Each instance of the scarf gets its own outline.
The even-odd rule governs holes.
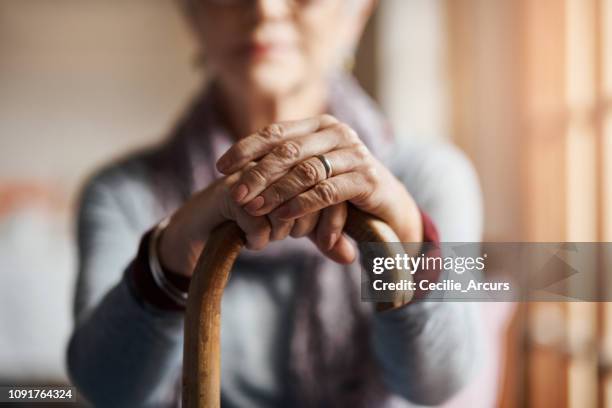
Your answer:
[[[360,269],[357,262],[348,266],[341,266],[323,257],[307,238],[276,241],[263,251],[242,251],[240,258],[255,262],[270,262],[282,254],[299,256],[305,266],[298,279],[291,336],[289,369],[291,373],[290,383],[293,406],[310,407],[379,407],[384,405],[389,394],[382,385],[370,343],[370,320],[373,312],[371,305],[360,301]],[[204,188],[214,180],[223,176],[215,169],[215,161],[233,144],[230,135],[219,123],[210,92],[205,92],[197,98],[179,122],[167,143],[153,154],[152,169],[156,178],[155,183],[163,203],[162,213],[169,214],[195,192]],[[354,129],[371,152],[381,160],[389,153],[393,140],[389,126],[377,107],[351,76],[339,75],[329,81],[328,112]]]

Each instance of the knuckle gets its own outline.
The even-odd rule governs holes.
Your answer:
[[[291,230],[290,235],[293,238],[301,238],[305,236],[307,234],[304,234],[302,230],[297,228],[295,228]]]
[[[265,222],[255,222],[255,224],[250,226],[248,225],[241,226],[243,230],[247,230],[246,236],[249,249],[262,249],[266,244],[269,238],[271,232],[271,228],[269,224]]]
[[[259,236],[264,238],[269,236],[272,230],[270,223],[262,219],[259,224],[255,234]]]
[[[265,183],[267,179],[263,173],[263,172],[259,167],[255,167],[253,168],[247,172],[245,179],[249,181],[251,181],[257,184],[265,184]]]
[[[324,181],[320,183],[315,187],[315,192],[322,201],[326,204],[331,204],[335,202],[337,197],[337,192],[335,187],[331,183]]]
[[[376,166],[372,164],[368,164],[364,167],[363,172],[365,180],[366,183],[372,186],[374,186],[378,185],[379,181],[379,172]]]
[[[307,199],[299,196],[293,200],[292,206],[295,210],[297,213],[301,213],[305,211],[308,207],[308,204]]]
[[[307,215],[296,220],[291,231],[291,237],[298,238],[306,236],[315,228],[317,223],[318,217],[313,215]]]
[[[303,182],[309,185],[313,185],[317,182],[319,178],[319,174],[318,170],[314,164],[310,161],[306,161],[299,164],[296,169],[298,175]]]
[[[332,124],[338,123],[338,120],[333,116],[329,114],[322,114],[319,119],[320,123],[321,123],[322,127],[328,126]]]
[[[283,229],[282,225],[275,225],[273,229],[272,230],[270,237],[271,241],[277,241],[283,239]]]
[[[280,225],[278,229],[277,228],[276,237],[280,240],[286,238],[289,234],[293,226],[294,222],[292,221],[290,222],[284,222]]]
[[[290,232],[290,236],[294,238],[299,238],[303,236],[304,236],[304,228],[303,224],[299,218],[295,223]]]
[[[298,143],[292,141],[288,141],[275,148],[274,151],[275,156],[276,156],[283,160],[291,160],[299,157],[301,149]]]
[[[233,161],[237,162],[241,162],[246,158],[246,154],[244,146],[241,144],[236,144],[230,153],[233,160]]]
[[[340,134],[342,138],[348,142],[352,143],[356,143],[360,140],[357,134],[351,127],[344,123],[339,123],[335,125],[334,126],[335,130]]]
[[[282,203],[283,201],[284,196],[282,188],[275,184],[270,187],[265,201],[268,203],[271,203],[275,205]]]
[[[255,161],[250,161],[245,165],[244,170],[245,171],[247,171],[257,166],[257,162]]]
[[[284,131],[283,127],[279,124],[271,124],[262,128],[258,133],[261,137],[267,140],[276,140],[281,139],[284,135]]]
[[[370,153],[368,148],[362,143],[358,144],[355,150],[356,159],[362,162],[366,161],[367,158],[369,158]]]

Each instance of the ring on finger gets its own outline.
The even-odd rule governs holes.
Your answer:
[[[322,163],[325,169],[326,175],[326,179],[331,177],[332,176],[333,168],[331,162],[325,156],[321,154],[316,156]]]

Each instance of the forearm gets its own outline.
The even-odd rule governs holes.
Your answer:
[[[426,301],[427,292],[417,290],[412,303],[392,310],[381,311],[389,308],[380,308],[374,319],[374,335],[373,344],[381,366],[383,377],[390,389],[411,401],[421,404],[439,404],[454,394],[461,385],[466,382],[475,367],[476,353],[479,349],[482,337],[479,328],[478,310],[473,305],[466,303],[447,303]],[[420,216],[422,231],[421,241],[429,244],[422,249],[426,256],[437,256],[439,252],[439,236],[436,226],[428,215],[421,211]],[[418,270],[415,276],[416,281],[425,280],[438,281],[440,270]]]
[[[384,382],[392,391],[417,404],[431,405],[440,404],[450,397],[470,379],[479,364],[478,353],[483,347],[478,312],[474,305],[469,303],[449,303],[421,302],[377,314],[374,319],[373,344],[375,354],[378,359]]]
[[[181,356],[183,318],[181,312],[158,311],[150,310],[140,304],[131,292],[126,277],[110,291],[91,314],[78,324],[72,336],[68,351],[68,368],[72,380],[86,398],[97,406],[139,406],[154,405],[177,379]]]

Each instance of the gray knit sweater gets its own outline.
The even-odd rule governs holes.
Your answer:
[[[96,406],[124,407],[175,406],[178,399],[182,353],[183,313],[155,309],[137,301],[130,290],[124,272],[136,254],[141,236],[164,216],[148,168],[139,154],[103,169],[88,182],[82,196],[78,221],[79,270],[75,302],[75,326],[68,350],[68,367],[71,378],[82,394]],[[477,305],[469,303],[445,303],[421,302],[373,316],[370,326],[371,342],[384,383],[394,396],[388,404],[394,406],[432,405],[447,400],[472,377],[482,359],[487,357],[487,346]],[[222,302],[222,402],[224,407],[269,407],[286,405],[288,344],[296,282],[294,277],[302,264],[280,257],[277,263],[243,263],[239,268],[251,270],[233,273]],[[404,143],[394,147],[394,152],[387,164],[437,226],[442,241],[452,242],[480,241],[482,209],[477,178],[471,166],[461,153],[447,145],[427,145]]]

